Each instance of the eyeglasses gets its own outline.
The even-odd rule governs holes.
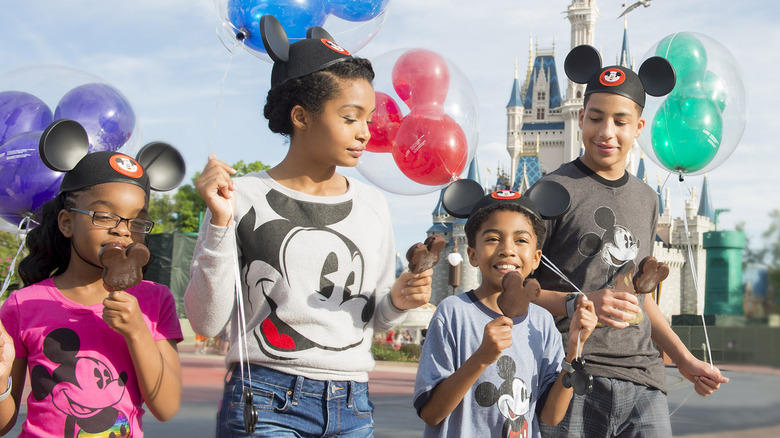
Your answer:
[[[93,224],[99,227],[110,228],[116,228],[122,221],[126,222],[129,231],[137,233],[147,234],[150,233],[154,226],[154,222],[146,219],[136,217],[128,219],[109,212],[95,211],[90,211],[74,208],[70,208],[69,211],[75,211],[90,216]]]

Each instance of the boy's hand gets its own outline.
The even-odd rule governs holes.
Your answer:
[[[700,395],[705,397],[712,394],[715,390],[719,389],[722,383],[728,383],[729,379],[723,376],[717,367],[711,367],[709,363],[693,358],[691,360],[677,365],[680,373],[686,378],[693,383],[695,391]]]
[[[568,351],[571,353],[577,349],[581,351],[584,343],[592,333],[598,323],[598,319],[594,310],[594,302],[583,297],[580,301],[576,310],[571,320],[569,332],[569,347]],[[579,338],[580,345],[577,344]]]
[[[228,225],[232,217],[232,207],[229,201],[232,197],[235,189],[233,181],[230,176],[237,172],[225,163],[217,159],[215,155],[211,153],[207,164],[195,184],[197,190],[205,202],[212,215],[211,222],[213,225],[222,226]]]
[[[505,316],[500,316],[486,324],[484,329],[483,338],[481,345],[474,354],[483,364],[490,364],[496,362],[499,358],[504,350],[512,345],[512,337],[511,330],[513,327],[513,323],[511,319]]]
[[[413,274],[407,271],[403,272],[396,281],[390,292],[393,305],[400,310],[407,310],[419,307],[429,302],[431,294],[431,288],[433,269],[429,269],[417,274]]]
[[[0,322],[0,376],[10,376],[13,363],[15,359],[15,350],[13,340]]]
[[[598,323],[615,328],[625,328],[629,326],[629,321],[635,318],[637,313],[642,312],[638,306],[638,299],[634,293],[617,291],[610,289],[603,289],[586,294],[588,299],[592,301],[594,305],[594,309],[598,318]],[[633,314],[620,310],[622,309],[633,313]],[[578,297],[578,303],[583,299]]]
[[[141,330],[147,328],[142,316],[137,300],[132,294],[122,291],[115,291],[110,293],[103,301],[103,319],[110,327],[123,336],[127,336],[138,333]]]

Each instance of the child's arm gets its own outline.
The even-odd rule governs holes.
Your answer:
[[[708,396],[718,389],[722,383],[726,383],[730,380],[723,376],[718,368],[700,360],[693,356],[674,331],[670,327],[654,300],[649,297],[644,300],[644,306],[651,323],[652,332],[651,336],[653,340],[672,360],[677,366],[681,374],[694,384],[696,392],[702,396]]]
[[[432,392],[431,397],[421,409],[419,415],[429,426],[435,426],[439,424],[458,406],[465,395],[488,366],[497,361],[504,349],[512,346],[512,337],[511,330],[513,326],[512,320],[504,316],[500,316],[485,325],[483,339],[481,345],[454,373],[436,385]]]
[[[571,320],[569,333],[570,333],[567,351],[565,359],[568,363],[577,358],[578,338],[577,333],[579,333],[579,351],[582,352],[582,346],[597,324],[598,320],[594,311],[594,305],[592,301],[588,300],[582,300],[579,305]],[[574,388],[567,388],[563,387],[562,381],[565,371],[561,371],[556,380],[551,386],[539,419],[546,424],[552,426],[556,425],[562,420],[565,415],[569,405]]]
[[[11,393],[4,398],[0,403],[0,436],[4,435],[13,428],[17,420],[20,403],[25,383],[27,358],[15,358],[15,352],[13,340],[0,323],[0,395],[11,385]]]
[[[143,318],[136,298],[131,294],[121,291],[114,291],[104,301],[103,318],[110,327],[124,336],[132,359],[140,390],[147,407],[159,421],[168,421],[178,412],[180,406],[182,387],[179,356],[173,340],[163,340],[155,341]]]

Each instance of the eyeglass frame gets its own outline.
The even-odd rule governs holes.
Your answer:
[[[137,217],[133,218],[125,218],[111,212],[86,210],[75,208],[70,208],[67,210],[78,212],[88,216],[90,216],[92,224],[98,227],[110,229],[118,227],[123,222],[125,222],[127,227],[130,232],[142,234],[150,234],[155,225],[154,221]],[[98,212],[109,216],[119,218],[114,226],[108,226],[95,223],[95,216]],[[134,221],[139,220],[144,221],[144,224],[150,224],[148,231],[136,231],[131,228],[130,221]]]

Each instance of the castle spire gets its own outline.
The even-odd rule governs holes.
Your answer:
[[[713,209],[712,204],[710,192],[708,185],[707,173],[705,174],[703,180],[699,206],[697,214],[708,218],[714,223],[716,218],[715,210]]]
[[[624,29],[622,45],[619,63],[617,64],[623,67],[628,68],[633,70],[633,61],[630,55],[629,48],[627,30],[627,14],[624,18]]]
[[[657,174],[657,190],[659,205],[659,215],[662,215],[664,212],[664,207],[665,205],[661,191],[661,176]]]

